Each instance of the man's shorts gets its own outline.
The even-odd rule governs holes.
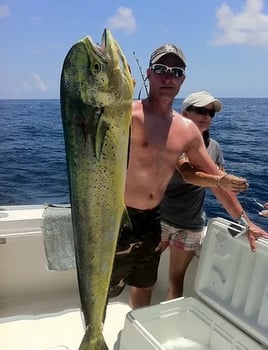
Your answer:
[[[132,227],[127,226],[123,226],[120,232],[116,250],[110,286],[109,297],[115,297],[119,295],[124,288],[126,284],[140,288],[145,288],[153,286],[157,279],[157,274],[160,257],[160,250],[157,249],[161,240],[161,233],[160,214],[159,207],[148,210],[140,210],[127,207]]]
[[[203,237],[203,230],[201,231],[194,231],[186,229],[181,229],[170,225],[163,221],[161,221],[161,230],[162,228],[161,240],[165,242],[169,242],[169,244],[174,246],[180,249],[188,251],[195,251],[199,250],[201,245],[201,241]]]

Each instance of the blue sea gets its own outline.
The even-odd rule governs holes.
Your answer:
[[[0,100],[0,205],[21,205],[50,203],[55,204],[69,203],[68,183],[64,147],[64,143],[59,100]],[[224,153],[226,170],[236,175],[246,177],[250,185],[249,190],[238,197],[240,201],[246,209],[251,219],[264,228],[268,230],[268,219],[260,217],[257,213],[260,209],[256,202],[268,202],[268,98],[223,98],[223,111],[214,118],[211,134],[220,144]],[[206,212],[208,218],[219,216],[230,218],[226,212],[217,201],[208,188],[206,199]],[[174,109],[180,110],[181,99],[175,99]]]

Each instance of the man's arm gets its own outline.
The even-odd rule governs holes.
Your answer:
[[[264,203],[263,207],[264,209],[263,210],[259,212],[259,215],[266,217],[268,217],[268,203]]]
[[[252,251],[256,251],[256,240],[261,237],[268,238],[268,234],[261,228],[253,223],[248,217],[235,195],[233,191],[225,191],[222,189],[215,186],[212,190],[218,201],[222,204],[225,209],[231,216],[235,221],[243,216],[249,226],[247,234],[250,245]],[[191,129],[193,140],[185,152],[191,164],[197,169],[208,174],[220,176],[221,172],[214,163],[210,157],[206,149],[198,129]]]
[[[218,201],[222,204],[225,209],[235,220],[240,220],[238,219],[244,218],[248,225],[248,229],[247,236],[250,243],[251,249],[254,253],[256,250],[256,240],[261,237],[268,239],[268,233],[258,226],[253,223],[249,218],[236,197],[232,192],[228,191],[228,192],[218,188],[211,188]],[[237,217],[237,210],[240,210],[240,213]]]
[[[230,190],[236,193],[247,190],[248,188],[247,180],[243,178],[235,176],[234,175],[225,173],[221,170],[221,175],[213,175],[198,171],[191,165],[187,158],[183,158],[178,160],[178,165],[177,169],[180,171],[186,182],[195,185],[203,187],[217,187],[221,188],[225,190]]]

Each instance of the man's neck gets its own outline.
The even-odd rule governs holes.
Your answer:
[[[168,116],[172,115],[173,107],[172,109],[174,100],[172,99],[167,98],[163,98],[159,97],[160,98],[154,98],[153,96],[149,95],[147,99],[144,100],[144,104],[145,102],[150,110],[155,112],[155,114],[164,115],[168,115]]]

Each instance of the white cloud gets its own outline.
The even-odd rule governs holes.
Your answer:
[[[239,13],[234,13],[225,1],[218,10],[216,14],[220,31],[216,36],[212,43],[214,45],[246,44],[254,46],[261,46],[268,45],[268,14],[261,13],[264,5],[263,0],[246,0],[243,10]]]
[[[0,5],[0,19],[7,17],[10,15],[10,11],[9,10],[8,5]]]
[[[47,90],[47,86],[46,85],[42,80],[40,76],[36,73],[31,73],[32,83],[33,81],[33,86],[36,90],[45,92]]]
[[[124,7],[120,6],[117,10],[116,14],[112,17],[108,18],[108,27],[113,30],[114,29],[120,29],[126,32],[127,33],[132,33],[136,31],[136,21],[132,13],[132,10],[126,7]]]
[[[43,81],[39,74],[33,72],[23,79],[18,81],[16,80],[5,82],[0,81],[0,98],[4,99],[7,98],[52,98],[53,95],[58,96],[58,82],[50,81],[47,84]]]
[[[43,92],[47,91],[47,87],[45,83],[42,80],[39,74],[35,73],[31,73],[30,76],[31,77],[27,80],[21,81],[20,84],[16,90],[17,91],[26,92],[30,92],[39,91]]]

